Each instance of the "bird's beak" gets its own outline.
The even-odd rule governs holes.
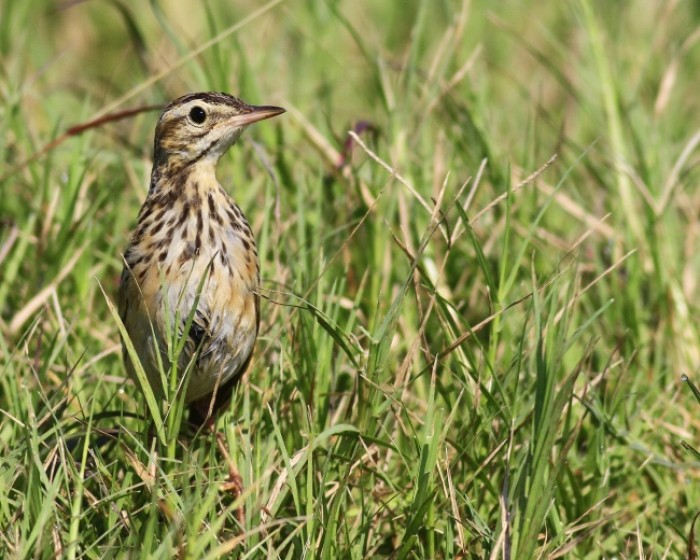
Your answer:
[[[274,106],[250,106],[250,112],[238,115],[232,119],[232,124],[239,126],[246,126],[256,122],[274,117],[287,111],[282,108]]]

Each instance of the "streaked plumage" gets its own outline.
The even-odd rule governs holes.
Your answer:
[[[160,351],[167,368],[167,324],[173,322],[179,308],[180,330],[194,305],[200,284],[205,276],[192,327],[187,334],[187,343],[180,357],[179,371],[183,371],[198,350],[187,388],[186,401],[192,403],[193,412],[201,422],[211,408],[215,410],[230,397],[231,388],[245,371],[253,351],[259,323],[258,301],[259,265],[253,233],[240,209],[215,178],[215,167],[220,157],[238,138],[248,124],[280,114],[284,110],[276,107],[252,107],[234,97],[220,93],[197,93],[178,98],[165,108],[156,126],[154,163],[149,192],[139,214],[137,226],[126,251],[120,290],[119,306],[121,317],[154,390],[163,394],[156,351]],[[135,378],[133,365],[125,351],[127,370]]]

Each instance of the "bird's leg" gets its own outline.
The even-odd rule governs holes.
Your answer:
[[[226,462],[228,470],[228,481],[223,484],[221,489],[226,492],[230,492],[234,500],[236,500],[243,494],[243,480],[228,450],[225,440],[224,434],[216,429],[216,416],[212,413],[212,409],[217,407],[216,398],[217,390],[213,395],[197,400],[190,404],[190,421],[193,425],[197,425],[209,431],[215,439],[217,447]],[[241,504],[236,510],[235,515],[239,523],[243,526],[244,518],[244,508]]]
[[[228,450],[223,434],[216,429],[216,414],[230,402],[230,394],[233,386],[237,381],[237,377],[226,383],[220,388],[218,379],[212,394],[190,403],[190,421],[193,425],[197,425],[209,430],[216,440],[217,447],[226,462],[229,474],[227,482],[222,485],[222,490],[232,494],[234,501],[243,494],[243,480]],[[236,518],[242,526],[244,519],[244,509],[242,505],[236,509]]]
[[[222,485],[222,490],[232,493],[234,501],[241,497],[243,493],[243,480],[227,448],[223,433],[219,432],[212,426],[217,445],[227,464],[229,474],[227,482]],[[242,503],[235,511],[236,518],[241,526],[243,526],[245,514],[244,507]]]

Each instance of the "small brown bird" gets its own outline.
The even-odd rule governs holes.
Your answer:
[[[215,170],[218,160],[237,140],[248,125],[283,113],[284,109],[271,106],[253,106],[225,93],[192,93],[175,100],[165,107],[155,128],[154,159],[149,192],[138,216],[138,223],[125,254],[125,265],[121,279],[119,306],[120,315],[153,390],[158,395],[164,395],[159,363],[168,371],[168,334],[175,328],[188,339],[178,361],[178,375],[182,374],[192,360],[185,398],[190,405],[190,421],[201,424],[228,402],[233,388],[250,363],[259,325],[259,262],[253,233],[241,210],[216,179]],[[130,376],[137,381],[133,365],[125,349],[125,362]],[[196,304],[193,320],[188,332],[184,332],[187,320]]]

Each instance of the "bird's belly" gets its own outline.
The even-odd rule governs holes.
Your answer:
[[[211,393],[240,372],[252,353],[257,333],[256,301],[256,282],[246,274],[246,269],[239,267],[240,261],[229,254],[225,260],[216,254],[204,254],[193,260],[192,266],[183,265],[166,288],[167,307],[171,308],[170,316],[172,320],[178,314],[184,324],[197,306],[192,320],[200,331],[181,334],[190,337],[178,362],[183,371],[192,361],[187,388],[186,401],[192,401]]]
[[[242,374],[253,350],[256,338],[256,323],[247,321],[241,313],[221,316],[221,323],[225,325],[224,330],[229,331],[221,333],[208,344],[201,349],[201,354],[191,371],[185,400],[189,402],[211,394],[228,381]],[[194,352],[190,351],[180,359],[181,368],[184,362],[189,362]]]
[[[140,297],[143,303],[142,311],[153,319],[153,329],[144,329],[144,317],[134,317],[126,325],[152,387],[160,394],[164,394],[157,351],[168,375],[170,360],[168,349],[177,338],[185,337],[186,341],[178,359],[178,376],[183,380],[182,373],[187,371],[186,386],[186,402],[192,401],[212,393],[229,380],[241,374],[253,350],[257,333],[257,274],[251,275],[245,261],[235,258],[239,255],[228,253],[222,259],[220,254],[203,252],[182,263],[178,262],[178,252],[169,252],[174,255],[145,276],[135,297]],[[192,327],[185,333],[190,316],[193,320]]]

